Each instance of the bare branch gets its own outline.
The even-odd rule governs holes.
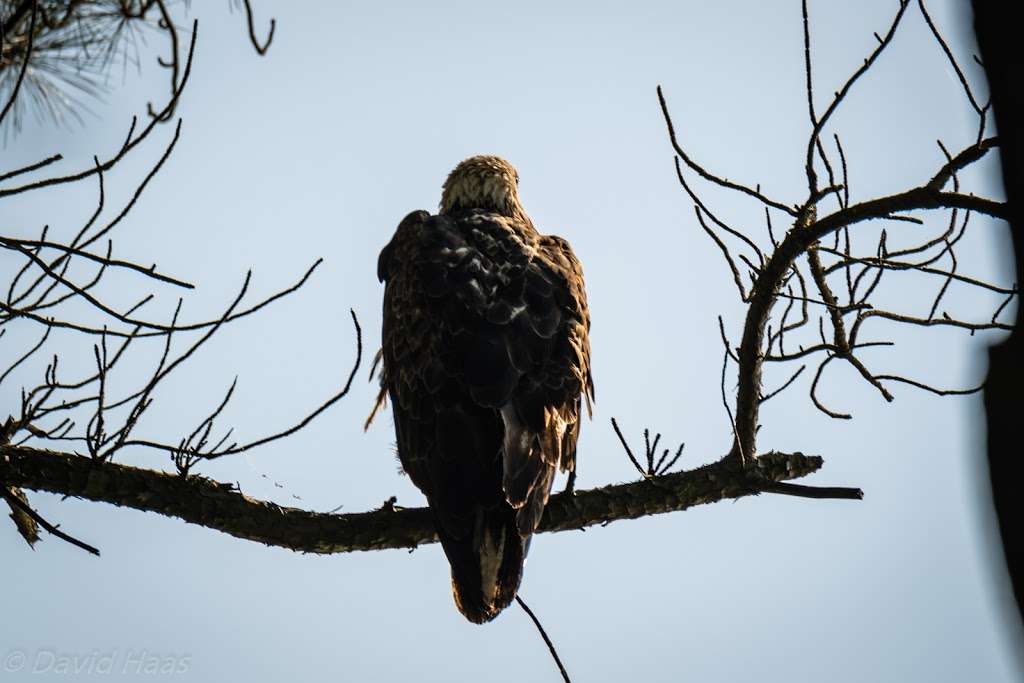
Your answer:
[[[255,34],[253,11],[249,0],[243,0],[244,8],[246,12],[248,33],[252,45],[259,55],[264,56],[266,53],[273,39],[276,26],[276,20],[271,17],[267,38],[261,46]]]
[[[819,499],[837,499],[862,500],[864,495],[862,490],[856,488],[834,487],[817,487],[781,482],[767,485],[763,488],[763,492],[799,497]]]
[[[925,186],[928,190],[941,191],[947,182],[955,176],[956,172],[965,168],[985,156],[989,150],[999,146],[999,139],[995,137],[990,137],[966,148],[945,164]]]
[[[91,169],[74,173],[68,175],[50,178],[9,189],[0,189],[0,198],[15,195],[45,187],[75,182],[111,168],[148,137],[160,121],[173,110],[189,78],[198,30],[198,22],[194,22],[190,46],[183,74],[177,89],[173,93],[164,109],[151,118],[150,123],[140,132],[138,136],[134,136],[135,127],[137,122],[133,120],[126,139],[119,151],[106,161],[96,165]]]
[[[571,683],[571,680],[559,656],[555,647],[538,619],[522,598],[517,594],[515,599],[534,624],[548,648],[550,653],[554,660],[565,683]]]
[[[615,418],[611,418],[611,423],[616,434],[627,456],[638,472],[643,476],[647,476],[645,471],[633,454],[626,440],[619,427]]]
[[[761,397],[760,401],[762,404],[786,390],[802,373],[806,369],[806,365],[801,365],[799,369],[782,385],[777,389]]]
[[[928,384],[897,375],[879,375],[875,378],[882,381],[890,381],[904,383],[940,396],[961,395],[968,395],[976,393],[980,391],[984,388],[984,383],[973,388],[961,389],[939,389]]]
[[[409,548],[436,541],[431,514],[425,507],[334,515],[290,508],[249,498],[230,485],[195,476],[185,477],[69,454],[24,447],[0,446],[0,480],[8,485],[72,496],[172,516],[241,538],[303,552],[332,553],[395,548]],[[692,506],[755,495],[773,482],[797,479],[820,469],[821,457],[771,452],[750,460],[755,471],[738,470],[727,461],[635,482],[551,496],[538,530],[542,532],[569,531],[610,522],[688,509]]]
[[[187,289],[194,289],[194,285],[189,283],[160,273],[155,270],[155,266],[145,267],[136,263],[102,256],[89,252],[82,248],[72,246],[50,241],[26,240],[0,236],[0,247],[25,254],[34,263],[38,258],[33,250],[45,248],[52,249],[63,252],[68,255],[83,258],[110,267],[127,269],[142,274],[151,279]]]
[[[225,456],[238,454],[287,437],[301,430],[321,414],[347,395],[360,365],[363,347],[361,327],[354,311],[349,310],[356,333],[356,358],[343,388],[295,424],[281,431],[240,446],[232,446],[224,449],[204,452],[196,451],[190,453],[204,459],[211,460]],[[141,446],[176,454],[181,453],[181,445],[172,445],[146,440],[125,440],[122,446]],[[174,366],[182,361],[202,342],[198,342],[189,352],[181,357],[158,377],[157,381],[168,373]],[[226,315],[222,321],[231,320],[230,315]],[[213,328],[210,334],[217,328]]]
[[[40,161],[15,170],[0,174],[0,183],[17,176],[35,171],[62,160],[64,155],[59,154],[55,154]]]
[[[4,381],[16,368],[33,355],[45,344],[52,330],[47,328],[40,340],[25,353],[14,361],[0,376],[0,386]]]
[[[19,509],[45,530],[51,534],[96,556],[100,555],[99,550],[94,547],[75,538],[59,530],[59,528],[49,523],[37,513],[25,502],[19,497],[15,495],[5,487],[0,487],[0,493],[11,507]]]
[[[694,210],[698,221],[702,228],[712,239],[722,253],[733,275],[734,282],[739,292],[742,301],[747,301],[747,293],[742,283],[741,276],[728,248],[717,235],[714,231],[709,228],[703,219],[700,207],[695,205]]]
[[[908,5],[910,0],[899,0],[899,8],[885,36],[879,40],[879,44],[863,63],[847,80],[840,90],[836,92],[831,102],[819,119],[813,122],[811,134],[809,138],[805,158],[805,167],[808,180],[809,195],[813,197],[817,192],[817,175],[814,169],[814,152],[820,135],[825,126],[843,101],[856,81],[870,69],[880,55],[891,42]],[[808,97],[811,98],[809,46],[808,46],[806,61],[807,83]],[[805,1],[804,5],[805,17],[805,36],[809,36],[807,26]],[[811,116],[815,115],[811,106]]]
[[[954,70],[961,85],[972,107],[979,116],[984,118],[987,107],[981,107],[973,94],[972,90],[963,72],[948,45],[936,26],[926,8],[923,0],[918,0],[918,5],[922,15],[932,34],[942,49],[947,59]]]
[[[901,323],[925,327],[936,326],[956,327],[974,332],[986,330],[1002,330],[1009,331],[1013,329],[1013,325],[995,322],[975,323],[953,319],[944,313],[942,318],[923,318],[905,315],[877,309],[873,309],[860,314],[852,329],[850,334],[855,335],[862,324],[870,318],[880,318]]]
[[[758,191],[743,185],[731,182],[725,179],[710,173],[691,159],[683,150],[677,140],[675,131],[660,84],[657,88],[657,93],[662,112],[667,125],[671,143],[677,154],[688,166],[706,180],[723,187],[737,191],[755,198],[767,206],[780,210],[792,216],[796,213],[794,209],[781,203],[768,198]]]
[[[813,403],[820,411],[835,419],[843,419],[847,420],[852,419],[852,415],[845,413],[839,413],[828,408],[821,403],[817,396],[817,387],[826,366],[834,359],[839,356],[829,355],[818,367],[810,388],[810,396]]]

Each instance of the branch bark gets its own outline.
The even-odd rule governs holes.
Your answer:
[[[334,553],[394,548],[410,548],[437,541],[429,509],[385,509],[370,512],[341,514],[320,513],[281,506],[245,496],[235,486],[196,476],[183,476],[104,461],[67,453],[24,447],[0,446],[0,483],[158,513],[227,533],[236,537],[303,552]],[[644,480],[554,496],[548,502],[539,532],[565,531],[619,520],[683,510],[693,506],[769,492],[806,496],[811,487],[801,487],[798,493],[773,485],[778,482],[803,477],[818,470],[824,462],[820,456],[771,452],[754,459],[752,470],[742,470],[726,459],[693,470],[648,478]],[[860,498],[860,490],[833,488],[815,497]]]

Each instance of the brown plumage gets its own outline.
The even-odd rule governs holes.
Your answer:
[[[378,277],[386,283],[383,314],[381,396],[391,398],[400,463],[418,488],[426,495],[443,548],[451,565],[455,605],[471,622],[482,623],[491,620],[515,598],[531,536],[540,521],[557,468],[574,474],[582,395],[589,409],[593,394],[589,347],[589,317],[581,267],[565,239],[539,234],[518,201],[518,174],[508,162],[494,156],[476,156],[461,162],[445,181],[439,215],[417,210],[404,218],[378,260]]]

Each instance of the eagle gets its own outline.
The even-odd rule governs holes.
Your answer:
[[[590,414],[594,394],[589,351],[590,320],[581,265],[565,239],[538,233],[519,201],[517,170],[497,156],[475,156],[460,162],[445,180],[438,215],[421,210],[407,214],[378,258],[378,279],[384,283],[381,386],[374,412],[390,397],[399,459],[404,471],[426,496],[440,542],[450,563],[454,600],[459,611],[472,623],[492,621],[516,597],[532,535],[539,525],[557,469],[569,473],[568,491],[574,483],[582,397]]]

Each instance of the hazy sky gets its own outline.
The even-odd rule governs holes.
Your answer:
[[[567,237],[584,265],[591,304],[596,409],[580,440],[580,489],[637,478],[608,425],[614,416],[634,440],[649,426],[674,445],[686,441],[685,468],[716,460],[729,448],[731,431],[720,398],[721,347],[716,316],[737,340],[744,312],[718,250],[700,229],[678,182],[654,87],[663,85],[683,144],[703,164],[791,203],[804,199],[803,152],[807,134],[799,2],[319,3],[302,8],[257,2],[258,15],[277,17],[277,34],[266,58],[256,56],[244,34],[244,15],[220,3],[192,4],[201,21],[192,78],[178,109],[185,123],[176,151],[116,235],[116,252],[197,283],[182,309],[188,320],[213,315],[228,303],[250,267],[256,296],[287,285],[320,256],[326,262],[304,291],[224,332],[160,392],[139,434],[175,440],[211,410],[236,374],[240,385],[224,419],[245,439],[288,425],[341,386],[355,354],[348,308],[359,313],[368,350],[351,396],[289,441],[199,468],[251,495],[313,510],[363,511],[396,494],[400,505],[423,505],[423,498],[397,470],[389,412],[361,431],[377,389],[364,378],[379,339],[381,288],[375,277],[376,255],[409,210],[436,208],[445,175],[466,155],[499,153],[519,167],[523,203],[540,229]],[[833,363],[821,389],[822,400],[855,416],[851,422],[829,420],[810,404],[807,377],[763,409],[759,448],[822,454],[826,467],[804,483],[863,487],[863,502],[817,501],[767,495],[578,532],[541,535],[534,540],[521,592],[543,620],[575,681],[1014,681],[1018,674],[1000,606],[1003,587],[987,562],[988,505],[979,397],[942,399],[897,385],[890,405],[850,370]],[[43,494],[29,494],[43,515],[103,550],[100,560],[49,537],[30,552],[9,523],[0,525],[5,616],[0,622],[0,657],[27,655],[19,680],[64,678],[45,665],[54,656],[114,657],[116,677],[145,654],[185,662],[176,680],[425,681],[556,681],[559,676],[532,624],[516,607],[482,628],[464,621],[452,604],[447,565],[440,547],[327,556],[304,555],[240,540],[173,519]],[[834,120],[847,152],[853,201],[922,183],[943,163],[936,138],[957,149],[974,139],[970,108],[914,6],[891,48]],[[4,169],[61,151],[68,171],[117,149],[132,116],[165,95],[167,75],[150,61],[165,45],[155,37],[143,51],[143,72],[113,70],[110,95],[81,126],[31,125],[3,150]],[[811,2],[818,107],[874,46],[897,2],[829,3]],[[935,331],[891,334],[898,347],[865,356],[878,371],[899,370],[946,387],[976,385],[985,374],[978,353],[994,338]],[[96,185],[86,183],[2,206],[2,229],[29,236],[48,222],[54,235],[71,235],[94,208]],[[1010,276],[1004,223],[978,221],[962,243],[960,269],[1006,283]],[[107,178],[109,215],[119,210],[173,131],[167,126]],[[981,93],[985,92],[961,2],[929,4]],[[716,211],[766,243],[761,208],[734,196],[706,191]],[[924,315],[939,281],[892,280],[885,296],[904,310]],[[68,372],[92,362],[91,347],[56,341]],[[991,301],[951,292],[949,310],[983,318]],[[905,244],[946,219],[933,213],[925,227],[891,223],[891,240]],[[40,333],[27,324],[2,340],[5,359]],[[975,192],[1000,195],[989,166],[964,178]],[[160,287],[149,316],[169,318],[179,292]],[[4,410],[13,410],[17,383],[34,380],[38,365],[4,386]],[[155,467],[169,466],[164,455],[138,451],[120,460]],[[125,278],[108,294],[116,300],[136,299],[138,281]],[[787,371],[772,368],[765,386],[778,386]],[[0,257],[5,278],[15,264],[7,252]],[[878,225],[854,235],[870,245]]]

